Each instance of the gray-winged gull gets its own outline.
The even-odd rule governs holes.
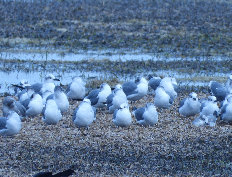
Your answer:
[[[167,109],[168,108],[173,104],[174,100],[168,93],[167,94],[163,86],[159,86],[156,90],[155,93],[154,102],[155,106],[159,108],[163,108]]]
[[[151,103],[147,103],[146,106],[138,109],[134,108],[133,113],[133,114],[135,117],[137,121],[137,123],[138,123],[145,126],[151,125],[151,126],[155,125],[158,121],[158,115],[155,105]]]
[[[91,102],[90,100],[85,98],[81,103],[75,110],[73,116],[73,121],[76,126],[81,127],[88,127],[96,118],[96,109],[91,106]]]
[[[175,78],[167,77],[166,77],[162,79],[159,86],[162,86],[168,95],[169,94],[174,100],[177,96],[177,91],[176,91],[178,87],[177,83]]]
[[[224,104],[221,109],[221,119],[226,122],[232,122],[232,97],[230,97],[227,99],[227,103]]]
[[[201,114],[195,119],[194,120],[192,123],[193,123],[193,125],[198,127],[200,126],[209,125],[210,127],[214,127],[216,125],[217,115],[218,114],[217,111],[213,111],[215,112],[212,114],[207,115]]]
[[[228,78],[226,84],[225,83],[227,90],[227,92],[230,93],[232,92],[232,73]]]
[[[25,100],[31,97],[31,96],[34,92],[34,90],[32,86],[26,86],[24,90],[21,91],[18,95],[18,99],[21,103]]]
[[[226,97],[228,93],[228,92],[225,86],[222,84],[215,81],[210,81],[209,86],[210,93],[216,97],[218,101],[223,101]]]
[[[67,90],[67,94],[68,98],[73,99],[83,99],[85,97],[86,91],[85,87],[85,83],[82,78],[78,77],[74,77],[72,80],[72,81],[69,85]]]
[[[0,135],[11,136],[17,134],[21,129],[21,120],[19,116],[16,112],[12,111],[11,111],[7,117],[0,117]]]
[[[121,104],[126,103],[128,104],[127,98],[125,94],[122,89],[122,86],[118,84],[114,90],[112,92],[107,98],[106,102],[107,106],[107,108],[109,111],[109,113],[114,113],[114,110],[119,109]]]
[[[150,78],[148,78],[149,80],[148,85],[155,91],[159,85],[162,79],[159,77],[152,77],[151,75],[147,76]]]
[[[44,92],[49,91],[53,93],[54,91],[55,86],[54,81],[61,81],[57,78],[54,78],[56,77],[52,74],[47,74],[45,77],[45,79],[43,83],[35,83],[31,85],[31,86],[34,91],[34,92],[39,93],[42,95]]]
[[[98,89],[92,90],[86,98],[90,100],[91,101],[91,105],[97,107],[97,108],[101,108],[106,106],[105,104],[108,96],[111,94],[111,90],[110,86],[106,83],[102,83],[104,84],[101,84],[100,89]]]
[[[26,114],[26,108],[18,101],[17,101],[13,98],[9,96],[8,96],[4,98],[3,101],[3,116],[9,116],[7,115],[11,112],[9,111],[15,111],[22,119]]]
[[[43,114],[42,121],[47,124],[49,125],[53,124],[53,125],[58,123],[62,118],[62,115],[60,109],[59,109],[57,104],[55,100],[52,98],[48,98],[46,102],[46,106],[43,108],[43,112],[42,112]]]
[[[187,117],[196,115],[196,114],[200,113],[200,110],[201,104],[198,99],[197,96],[198,95],[194,92],[193,92],[191,93],[190,93],[188,97],[182,100],[180,103],[179,113],[182,115]]]
[[[43,102],[42,98],[39,94],[35,93],[33,93],[30,99],[25,100],[22,104],[23,104],[26,109],[26,115],[29,117],[33,117],[40,114],[42,112],[43,108]]]
[[[54,90],[54,94],[51,94],[50,97],[49,95],[47,99],[52,99],[50,98],[54,99],[58,107],[62,113],[66,112],[69,108],[69,102],[67,97],[66,94],[65,94],[60,86],[56,86]]]
[[[219,108],[217,104],[217,100],[215,96],[210,96],[209,95],[208,100],[204,101],[201,103],[200,114],[208,116],[209,115],[213,115],[215,112],[215,110],[218,116],[219,114]]]
[[[135,81],[137,82],[127,82],[122,85],[123,90],[126,95],[128,100],[133,101],[139,100],[140,99],[146,95],[147,95],[148,89],[148,81],[143,77],[142,77],[138,80]]]
[[[113,123],[118,126],[124,127],[128,126],[132,123],[132,119],[131,114],[129,109],[128,104],[124,103],[121,106],[120,104],[120,108],[115,110],[113,116]]]

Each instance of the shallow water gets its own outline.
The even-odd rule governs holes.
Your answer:
[[[186,58],[181,58],[160,56],[153,53],[142,53],[138,51],[128,51],[124,52],[120,50],[102,50],[98,51],[90,50],[86,51],[80,50],[74,53],[74,52],[70,53],[63,50],[50,51],[42,50],[37,51],[33,51],[33,49],[29,50],[22,50],[16,49],[18,50],[14,50],[4,51],[0,52],[0,57],[1,59],[10,60],[23,60],[44,61],[49,61],[53,60],[58,61],[71,61],[92,60],[101,60],[108,59],[114,61],[118,60],[123,61],[135,60],[140,61],[148,61],[146,60],[158,61],[165,60],[166,62],[173,61],[179,61],[184,60],[193,61],[200,60],[200,61],[205,59],[205,57],[193,58],[190,57]],[[225,58],[219,57],[213,57],[209,59],[220,61],[224,59]]]
[[[133,74],[126,73],[112,73],[112,70],[107,71],[103,69],[97,69],[93,67],[87,71],[80,66],[78,70],[74,64],[56,63],[51,62],[47,66],[44,61],[77,61],[86,60],[97,61],[106,59],[113,61],[120,61],[124,62],[134,60],[144,61],[148,60],[159,61],[164,61],[168,66],[170,61],[179,64],[184,60],[191,61],[201,61],[205,59],[204,57],[200,58],[174,58],[160,57],[150,53],[141,53],[138,51],[108,50],[92,51],[94,50],[85,51],[81,50],[74,53],[68,53],[64,50],[58,50],[49,53],[46,49],[33,49],[27,50],[19,49],[10,49],[0,52],[0,58],[6,61],[14,61],[9,63],[5,62],[1,63],[0,78],[0,85],[1,83],[0,93],[8,92],[13,93],[13,89],[11,84],[16,84],[20,82],[20,80],[24,79],[28,80],[31,84],[38,82],[42,82],[47,73],[51,73],[60,78],[63,85],[66,85],[71,82],[73,76],[80,76],[88,82],[90,79],[103,80],[109,80],[116,77],[119,81],[123,82],[133,80],[137,77],[150,74],[162,77],[170,76],[176,78],[180,86],[185,87],[185,86],[194,87],[207,87],[210,80],[225,81],[229,74],[229,71],[219,70],[219,72],[211,71],[210,68],[200,71],[190,71],[186,69],[173,70],[172,66],[167,67],[171,69],[156,68],[153,71],[153,68],[141,70],[139,70]],[[220,61],[224,58],[216,57],[211,60]],[[30,61],[21,63],[17,60]],[[21,64],[17,66],[17,61]],[[44,67],[41,67],[44,63]]]

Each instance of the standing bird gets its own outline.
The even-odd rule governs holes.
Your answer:
[[[113,116],[113,123],[118,126],[125,127],[129,126],[132,123],[132,119],[130,111],[128,105],[126,103],[122,103],[124,104],[121,104],[119,109],[115,110]]]
[[[69,85],[67,90],[67,94],[68,98],[73,99],[83,99],[85,97],[86,91],[85,86],[85,82],[81,79],[83,78],[78,77],[74,77],[72,81]]]
[[[115,110],[120,108],[120,105],[124,103],[128,104],[127,98],[125,94],[122,89],[122,87],[119,83],[114,90],[112,92],[107,98],[106,102],[107,106],[107,108],[111,114],[114,113]]]
[[[159,86],[156,90],[155,92],[154,103],[156,107],[161,108],[167,109],[168,108],[173,104],[174,100],[168,93],[167,94],[163,86]]]
[[[195,92],[191,92],[193,93],[190,93],[188,98],[183,99],[180,103],[179,113],[184,116],[186,117],[193,116],[199,113],[200,113],[200,109],[201,105],[197,97],[197,94]]]
[[[111,89],[109,85],[107,83],[103,83],[102,85],[101,83],[100,89],[98,89],[92,90],[86,98],[90,100],[91,101],[91,105],[97,108],[101,108],[105,107],[105,105],[107,98],[111,93]]]
[[[60,86],[56,86],[54,90],[54,94],[51,94],[50,97],[49,95],[47,99],[54,99],[58,107],[62,113],[66,112],[68,110],[69,106],[69,102],[67,97],[66,94],[65,94]]]
[[[133,113],[137,121],[137,123],[138,123],[145,126],[151,125],[151,126],[155,125],[158,121],[158,115],[155,105],[151,103],[147,103],[146,106],[138,109],[134,108],[134,109]]]
[[[38,115],[42,112],[43,108],[43,102],[42,98],[39,94],[35,93],[33,93],[30,99],[28,99],[22,102],[24,103],[22,103],[26,109],[26,116],[31,117],[37,116]]]
[[[136,79],[136,81],[134,82],[127,82],[122,85],[123,90],[126,95],[128,100],[133,101],[139,100],[140,99],[146,95],[147,95],[148,89],[148,81],[143,77],[139,78],[141,79]]]
[[[96,118],[96,109],[95,109],[91,106],[91,102],[90,100],[85,98],[82,102],[74,112],[73,117],[73,121],[76,126],[81,127],[88,127]]]
[[[12,111],[11,111],[7,117],[0,117],[0,135],[11,136],[16,134],[20,132],[21,128],[21,120],[19,116],[16,112]]]
[[[53,124],[53,125],[58,123],[62,118],[62,116],[61,112],[58,107],[55,100],[52,98],[51,98],[46,101],[46,105],[43,110],[43,116],[42,121],[49,125]]]
[[[15,112],[22,118],[26,116],[26,109],[19,101],[13,100],[15,99],[9,96],[8,96],[4,98],[3,101],[3,116],[7,117],[11,111],[14,111]]]

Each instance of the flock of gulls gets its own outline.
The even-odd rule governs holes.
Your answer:
[[[55,86],[55,81],[60,81],[51,74],[47,74],[43,83],[29,84],[27,80],[22,80],[19,84],[15,85],[15,96],[6,96],[3,100],[3,117],[0,117],[0,135],[7,136],[15,135],[20,132],[22,123],[26,118],[42,115],[42,121],[46,124],[57,124],[62,118],[69,108],[69,100],[74,100],[81,101],[78,107],[74,110],[72,118],[74,124],[78,127],[88,127],[96,120],[96,112],[100,110],[113,114],[113,123],[118,126],[129,126],[132,122],[132,116],[136,119],[138,124],[145,126],[154,126],[158,121],[158,114],[157,110],[168,109],[171,107],[177,97],[178,90],[178,85],[175,78],[169,77],[162,78],[149,76],[147,79],[143,77],[138,78],[134,81],[126,82],[122,84],[117,84],[113,89],[106,83],[101,84],[99,88],[93,90],[86,94],[86,90],[85,83],[81,77],[74,77],[72,81],[65,90],[60,86]],[[232,75],[230,75],[226,83],[222,84],[215,81],[209,82],[209,91],[211,96],[203,99],[198,99],[197,94],[193,92],[186,98],[181,101],[179,105],[179,114],[185,117],[199,115],[192,123],[196,126],[202,126],[204,125],[215,126],[218,118],[226,122],[232,122]],[[154,96],[154,103],[148,103],[143,107],[139,108],[133,107],[134,103],[144,97],[148,94],[149,87],[153,90]]]

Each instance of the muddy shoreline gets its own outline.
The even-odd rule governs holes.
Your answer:
[[[115,0],[111,1],[101,0],[91,0],[85,1],[75,0],[49,0],[41,1],[37,0],[29,1],[20,0],[16,1],[0,0],[0,14],[3,14],[0,21],[0,47],[3,49],[15,47],[23,48],[32,47],[44,47],[48,49],[53,48],[58,49],[63,48],[71,52],[80,50],[121,49],[140,50],[144,52],[151,52],[155,54],[167,54],[173,56],[224,56],[231,57],[232,42],[232,38],[231,34],[232,30],[232,2],[223,0],[219,1],[191,0],[178,0],[174,1],[170,0],[152,0],[136,2],[132,0],[121,1]]]

